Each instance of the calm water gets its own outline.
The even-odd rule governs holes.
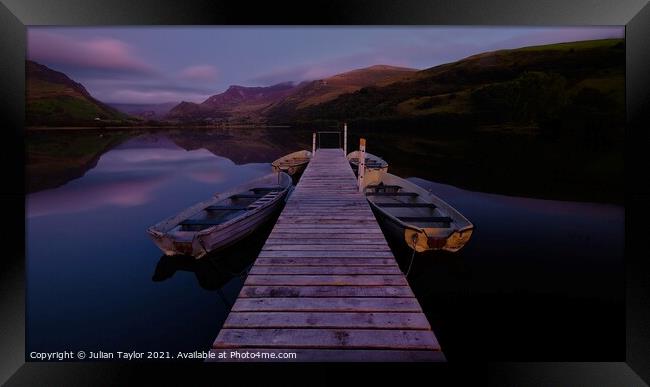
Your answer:
[[[135,137],[104,153],[95,166],[81,177],[56,188],[33,193],[27,198],[28,351],[191,351],[209,349],[242,285],[247,267],[252,263],[272,225],[266,227],[245,242],[207,260],[162,257],[145,232],[147,227],[218,191],[270,172],[270,161],[293,150],[295,142],[271,136],[256,139],[252,150],[245,135],[240,141],[200,133],[184,135],[161,133]],[[585,354],[596,360],[619,360],[624,348],[623,291],[624,208],[612,205],[539,200],[472,192],[413,178],[463,212],[477,227],[471,241],[459,254],[429,254],[416,256],[409,280],[449,359],[586,360]],[[392,242],[400,265],[407,267],[411,254]]]

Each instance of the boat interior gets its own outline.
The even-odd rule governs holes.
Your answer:
[[[373,185],[369,185],[365,187],[365,194],[371,202],[384,211],[395,217],[401,221],[419,227],[449,228],[453,220],[441,212],[434,203],[429,202],[420,197],[420,193],[405,191],[400,185],[387,185],[380,183]]]
[[[377,168],[381,168],[385,167],[385,163],[373,158],[370,158],[366,157],[365,162],[365,167],[370,169]],[[356,167],[358,167],[359,159],[354,157],[349,159],[350,162]]]
[[[239,216],[243,213],[254,209],[273,200],[282,192],[283,188],[279,186],[270,186],[266,187],[257,187],[232,195],[227,198],[205,208],[200,212],[194,216],[183,221],[178,224],[178,231],[199,231],[209,227],[221,224]]]
[[[310,157],[292,157],[290,158],[282,159],[280,162],[281,165],[294,165],[299,164],[306,163],[310,161]]]

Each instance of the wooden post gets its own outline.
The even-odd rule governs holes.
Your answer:
[[[313,132],[312,145],[312,158],[315,154],[316,150],[316,132]]]
[[[343,146],[344,154],[347,155],[347,123],[344,123],[344,141]]]
[[[359,192],[363,192],[363,183],[365,172],[366,141],[365,138],[361,138],[360,143],[358,155],[359,159],[358,166],[358,180]]]

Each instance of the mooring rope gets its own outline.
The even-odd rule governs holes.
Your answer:
[[[410,273],[413,264],[416,251],[415,248],[417,244],[417,234],[413,234],[413,252],[406,274],[407,279]]]

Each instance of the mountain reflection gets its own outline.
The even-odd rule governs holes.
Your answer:
[[[311,148],[311,132],[285,128],[213,129],[194,130],[177,128],[153,132],[136,132],[98,133],[94,131],[81,131],[73,133],[47,132],[30,132],[27,141],[28,162],[27,167],[28,191],[36,192],[59,187],[82,177],[98,168],[105,172],[138,171],[143,174],[147,171],[159,169],[167,170],[170,162],[179,168],[191,167],[183,170],[192,178],[208,183],[222,181],[224,177],[216,168],[190,168],[203,161],[213,160],[213,156],[230,161],[232,165],[240,165],[252,163],[269,163],[284,155],[298,150]]]
[[[139,206],[150,202],[158,195],[169,194],[167,187],[176,185],[212,187],[216,190],[231,186],[271,171],[269,164],[251,165],[245,168],[238,166],[228,158],[217,156],[205,149],[186,150],[169,141],[157,141],[158,146],[144,145],[142,138],[135,138],[103,154],[97,162],[96,166],[81,178],[73,180],[60,187],[30,194],[27,199],[27,216],[32,217],[64,213],[81,212],[108,206],[128,207]],[[179,198],[180,201],[189,205],[190,201]]]

